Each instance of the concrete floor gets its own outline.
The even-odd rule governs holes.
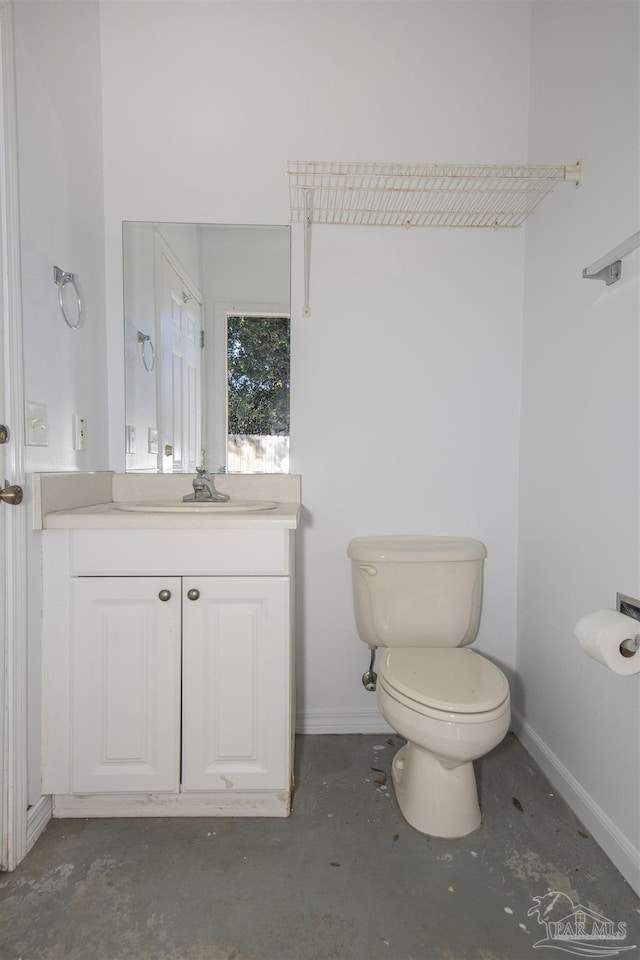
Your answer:
[[[329,960],[522,960],[558,956],[558,946],[534,947],[546,934],[546,927],[528,913],[536,898],[558,890],[555,920],[579,903],[615,922],[625,922],[630,957],[640,955],[640,902],[512,735],[476,766],[484,821],[479,831],[459,841],[436,840],[417,833],[400,815],[388,775],[392,756],[402,741],[392,736],[299,736],[294,812],[289,819],[194,819],[54,820],[18,870],[0,877],[0,960]]]

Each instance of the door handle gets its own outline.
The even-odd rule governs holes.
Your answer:
[[[187,595],[188,599],[192,601],[197,601],[200,596],[200,592],[197,588],[193,588],[188,590]]]
[[[5,478],[5,486],[0,492],[0,500],[10,505],[18,505],[22,502],[24,494],[22,486],[16,485],[9,485],[7,480]]]
[[[9,438],[9,430],[7,426],[3,424],[0,424],[0,444],[4,444],[8,442]]]

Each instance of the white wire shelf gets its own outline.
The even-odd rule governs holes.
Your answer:
[[[559,182],[570,182],[580,186],[582,169],[580,161],[573,165],[458,165],[323,161],[288,161],[290,221],[304,223],[304,250],[305,294],[303,316],[310,316],[309,295],[310,279],[311,233],[313,224],[422,227],[519,227]]]
[[[289,161],[288,168],[291,222],[381,226],[428,227],[518,227],[532,214],[543,199],[561,182],[581,183],[581,164],[548,166],[536,165],[457,165],[322,161]]]

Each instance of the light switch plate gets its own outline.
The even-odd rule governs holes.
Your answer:
[[[48,404],[26,400],[25,405],[25,442],[27,445],[48,446]]]

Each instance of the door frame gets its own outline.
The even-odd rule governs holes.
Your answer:
[[[164,455],[166,419],[164,415],[165,407],[163,396],[165,385],[165,353],[168,348],[162,329],[164,311],[166,307],[164,297],[165,263],[174,271],[186,292],[200,307],[200,330],[204,332],[204,296],[159,230],[155,230],[154,245],[155,296],[156,360],[157,374],[156,383],[156,401],[158,440],[158,469],[161,474],[165,472],[165,459]],[[199,374],[200,414],[197,432],[200,438],[198,446],[202,449],[204,437],[204,412],[206,401],[205,396],[203,359],[200,355]],[[196,467],[200,461],[200,456],[196,457]],[[184,473],[184,457],[182,457],[183,469]]]
[[[291,319],[291,306],[289,302],[258,301],[215,301],[203,321],[205,332],[205,344],[211,343],[211,348],[205,351],[204,370],[207,416],[203,426],[203,436],[210,466],[218,472],[222,466],[226,469],[227,459],[228,435],[227,340],[227,322],[229,316],[239,316],[276,319],[283,317]]]
[[[3,668],[0,678],[0,746],[2,767],[0,774],[0,868],[12,871],[27,853],[28,798],[27,789],[27,559],[26,508],[0,505],[3,512],[2,579],[4,617],[0,637],[0,661]],[[2,410],[10,429],[10,440],[5,446],[5,473],[9,482],[25,486],[24,453],[24,396],[17,139],[13,6],[10,0],[0,0],[0,265],[1,269],[0,314],[2,393]]]

